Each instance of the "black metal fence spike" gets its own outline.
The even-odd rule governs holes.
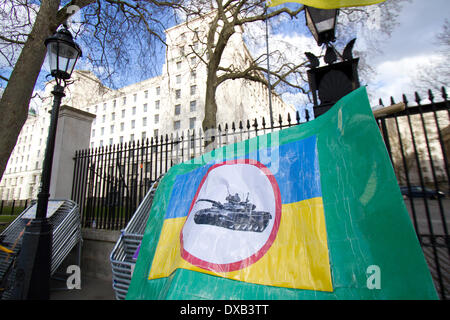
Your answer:
[[[242,121],[239,121],[239,129],[242,130],[243,129],[243,125]]]
[[[443,87],[442,85],[441,90],[442,97],[446,102],[448,97],[446,91],[446,90],[444,86]]]
[[[282,118],[281,114],[279,114],[278,121],[281,126],[282,123]]]
[[[431,103],[433,103],[434,99],[434,96],[431,89],[429,89],[428,92],[428,98]]]
[[[266,124],[266,122],[264,116],[262,119],[262,126],[265,130]]]
[[[225,123],[225,131],[228,131],[229,127],[228,129],[228,123]]]
[[[379,105],[384,106],[384,104],[381,98],[379,98]]]
[[[256,130],[258,127],[257,117],[256,119],[255,117],[254,121],[254,125],[253,125],[255,128]]]
[[[221,128],[221,124],[219,124],[218,127],[218,131],[221,132],[222,131]]]
[[[304,111],[305,109],[305,118],[306,122],[309,122],[310,119],[309,110],[305,108]]]
[[[420,105],[421,99],[417,91],[414,93],[415,97],[415,101],[418,105],[419,103]]]
[[[300,115],[300,114],[298,110],[296,112],[296,120],[297,124],[300,124],[300,118],[301,120]]]
[[[287,117],[288,125],[292,124],[291,123],[291,117],[289,111]]]
[[[250,122],[251,121],[247,120],[247,129],[249,130],[251,127]]]
[[[391,105],[395,104],[395,101],[393,97],[391,95],[390,100]]]
[[[408,104],[407,96],[404,94],[402,96],[403,103],[407,106]]]

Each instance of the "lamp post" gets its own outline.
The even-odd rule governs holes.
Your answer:
[[[52,228],[47,219],[47,208],[50,195],[49,191],[58,117],[61,100],[65,96],[64,89],[78,59],[82,53],[80,47],[75,43],[69,30],[65,26],[45,41],[51,74],[55,79],[56,83],[52,92],[54,99],[43,165],[40,189],[37,202],[36,215],[27,225],[23,234],[22,247],[18,259],[16,274],[16,280],[13,295],[14,299],[48,299],[50,288],[51,255],[52,239]]]
[[[338,13],[338,9],[320,9],[312,7],[305,6],[305,12],[306,24],[316,41],[319,46],[323,44],[335,41],[335,31]]]
[[[305,6],[305,14],[306,24],[319,46],[325,44],[327,48],[324,58],[327,66],[319,67],[319,59],[309,52],[305,53],[310,61],[310,68],[307,72],[310,89],[312,93],[314,106],[314,115],[317,117],[329,110],[338,100],[360,86],[357,70],[359,58],[352,58],[352,49],[356,39],[351,40],[345,48],[342,55],[337,51],[331,43],[336,40],[335,33],[338,13],[338,9],[319,9]],[[335,63],[339,56],[341,62]]]

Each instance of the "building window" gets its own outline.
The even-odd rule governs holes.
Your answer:
[[[104,135],[104,127],[102,127],[101,130],[101,135]]]
[[[181,83],[181,75],[177,75],[176,78],[176,83],[179,84]]]
[[[131,134],[130,137],[130,141],[134,141],[134,134]]]
[[[179,52],[179,56],[182,57],[183,57],[185,53],[184,50],[184,46],[180,46],[178,49]]]
[[[106,117],[106,115],[103,115],[102,118],[102,123],[105,123]]]
[[[156,90],[156,95],[160,95],[160,87],[157,87]]]
[[[132,110],[132,115],[135,115],[136,113],[136,107],[133,107]]]
[[[196,62],[196,56],[194,56],[190,58],[191,64],[195,64]]]
[[[112,145],[113,143],[113,138],[110,138],[109,140],[109,144]]]
[[[190,103],[190,111],[192,112],[196,111],[196,100],[192,101]]]
[[[155,124],[158,124],[159,122],[159,114],[157,114],[154,116],[154,120]]]
[[[122,123],[124,122],[120,123],[120,130],[123,131],[124,131],[124,123]]]
[[[142,120],[143,122],[143,126],[147,126],[147,119],[145,116]]]
[[[174,121],[174,130],[179,130],[180,128],[180,120],[176,121]]]
[[[159,110],[160,105],[160,101],[158,100],[156,101],[155,102],[155,109],[158,110]]]
[[[182,69],[181,68],[181,61],[179,61],[176,63],[177,69],[178,70]]]
[[[175,106],[175,115],[179,115],[181,110],[181,106],[182,105],[178,104],[176,105]]]
[[[144,132],[146,131],[142,132],[142,140],[145,140],[146,138],[146,132]]]
[[[181,97],[181,89],[177,89],[175,92],[175,95],[176,99],[180,99]]]
[[[195,95],[196,93],[196,85],[192,85],[190,88],[190,93],[191,95]]]
[[[107,105],[105,102],[103,105],[103,111],[106,111]]]
[[[95,129],[92,129],[92,137],[95,137]]]
[[[123,141],[124,137],[122,136],[119,137],[119,142],[122,143],[123,143]]]
[[[157,137],[159,132],[158,129],[155,129],[154,132],[154,136]]]
[[[135,127],[135,120],[132,120],[131,123],[131,128],[134,129]]]
[[[196,70],[194,69],[192,70],[191,70],[190,74],[192,79],[196,79]]]
[[[148,90],[144,91],[144,98],[147,99],[148,97]]]
[[[111,115],[111,118],[114,122],[115,118],[115,114],[114,111]]]
[[[147,104],[146,102],[143,106],[143,112],[147,112]]]
[[[113,108],[117,107],[116,106],[116,100],[114,100],[113,103]]]
[[[114,125],[111,125],[110,128],[110,133],[113,134],[114,132]]]
[[[133,101],[136,102],[137,100],[137,94],[134,94],[133,97]]]
[[[125,109],[123,109],[122,112],[121,117],[124,118],[125,118]]]
[[[121,104],[126,105],[126,97],[123,97],[123,103]]]
[[[103,140],[102,141],[101,139],[99,144],[101,148],[103,145]]]
[[[190,129],[194,129],[195,127],[196,118],[194,117],[192,118],[190,118],[189,121],[189,125]]]

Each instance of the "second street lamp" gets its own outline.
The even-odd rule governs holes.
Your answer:
[[[335,33],[338,11],[338,9],[328,9],[328,10],[305,6],[305,10],[306,24],[316,41],[319,46],[323,44],[335,41]]]
[[[21,251],[18,260],[15,286],[13,294],[14,299],[49,299],[50,281],[52,237],[52,228],[47,219],[47,211],[53,158],[58,117],[62,98],[65,96],[64,89],[78,59],[82,54],[80,47],[75,43],[69,31],[65,26],[45,41],[51,73],[55,78],[56,84],[52,92],[54,99],[52,111],[42,172],[40,189],[38,195],[35,219],[31,219],[24,232]]]
[[[327,65],[320,67],[319,58],[310,52],[305,53],[310,63],[310,68],[307,72],[309,85],[313,100],[314,106],[314,116],[317,117],[329,110],[338,100],[360,86],[357,72],[358,58],[353,58],[352,51],[355,39],[351,40],[345,48],[343,54],[339,53],[332,44],[336,39],[335,34],[336,25],[337,21],[338,9],[321,9],[305,6],[305,14],[306,24],[313,36],[319,46],[326,45],[326,51],[324,56],[324,60]],[[342,62],[335,63],[339,57]]]

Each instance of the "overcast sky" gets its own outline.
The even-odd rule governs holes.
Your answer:
[[[386,41],[382,48],[383,54],[374,58],[370,61],[377,72],[375,88],[371,88],[374,94],[382,98],[386,104],[390,96],[394,96],[396,100],[400,99],[402,93],[410,95],[414,92],[415,88],[412,82],[416,71],[420,66],[428,61],[437,54],[436,37],[437,33],[441,32],[445,19],[450,19],[450,0],[415,0],[405,4],[399,18],[400,25],[393,32],[391,38]]]

